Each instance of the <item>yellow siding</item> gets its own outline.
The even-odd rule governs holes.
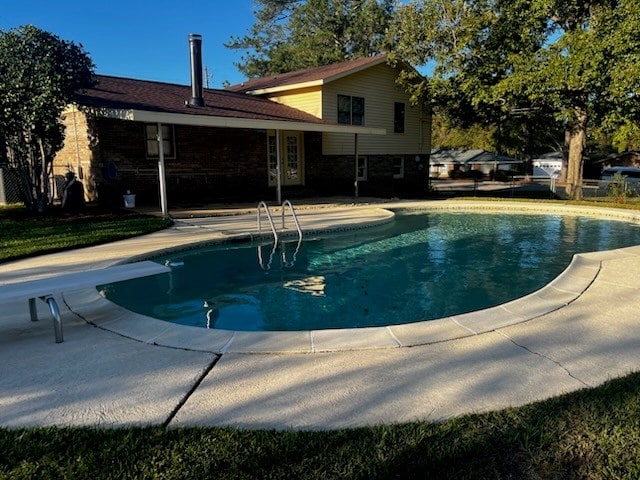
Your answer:
[[[300,110],[315,116],[318,118],[322,118],[322,91],[320,86],[319,86],[278,93],[268,97],[270,99],[277,102]]]
[[[394,68],[385,64],[381,64],[329,83],[323,87],[323,106],[322,119],[332,123],[337,123],[337,95],[362,96],[365,100],[365,126],[385,128],[388,135],[362,135],[358,137],[360,155],[428,154],[430,150],[430,127],[427,116],[417,107],[411,107],[408,94],[395,84],[397,72]],[[323,155],[352,155],[354,151],[354,134],[332,134],[324,133],[323,138]],[[405,134],[394,133],[394,102],[405,102]]]

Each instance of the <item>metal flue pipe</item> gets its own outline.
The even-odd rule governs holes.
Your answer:
[[[203,92],[202,57],[202,51],[201,47],[202,43],[202,36],[198,34],[189,34],[191,73],[191,97],[188,101],[188,106],[204,106]]]

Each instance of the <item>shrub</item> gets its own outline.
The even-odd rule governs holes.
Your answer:
[[[628,187],[625,176],[618,172],[614,174],[612,181],[608,184],[607,189],[609,195],[615,198],[616,203],[625,203],[627,198],[634,196],[634,191]]]
[[[499,181],[506,182],[511,180],[513,176],[520,174],[517,171],[513,170],[502,170],[498,169],[498,170],[494,172],[493,178],[495,181]]]

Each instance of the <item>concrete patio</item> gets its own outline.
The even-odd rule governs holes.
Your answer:
[[[42,301],[39,322],[30,322],[26,300],[0,305],[0,426],[91,425],[115,427],[131,425],[208,425],[259,428],[328,429],[419,420],[435,421],[457,415],[520,405],[590,386],[640,369],[640,285],[640,246],[612,251],[578,255],[566,271],[541,291],[493,309],[428,322],[370,329],[299,332],[232,332],[179,326],[133,314],[104,300],[95,289],[65,292],[62,302],[65,343],[54,343],[52,326]],[[226,210],[195,213],[219,216],[189,218],[194,212],[173,212],[181,217],[173,228],[142,237],[106,245],[38,257],[0,265],[0,285],[116,264],[152,251],[175,249],[177,245],[233,238],[255,232],[255,214]],[[457,209],[491,211],[585,214],[639,221],[638,212],[587,209],[532,203],[442,201],[347,205],[300,205],[298,214],[304,231],[339,230],[391,221],[390,209]]]

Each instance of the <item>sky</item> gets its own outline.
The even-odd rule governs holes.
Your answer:
[[[233,84],[246,80],[233,63],[239,63],[244,52],[225,48],[224,44],[233,36],[242,36],[248,32],[254,21],[252,0],[105,0],[101,1],[83,0],[0,0],[0,30],[6,31],[22,25],[30,24],[54,34],[62,39],[82,45],[96,66],[96,73],[189,85],[189,54],[188,33],[197,33],[203,36],[202,49],[203,63],[209,74],[209,88],[221,88],[226,80]]]

